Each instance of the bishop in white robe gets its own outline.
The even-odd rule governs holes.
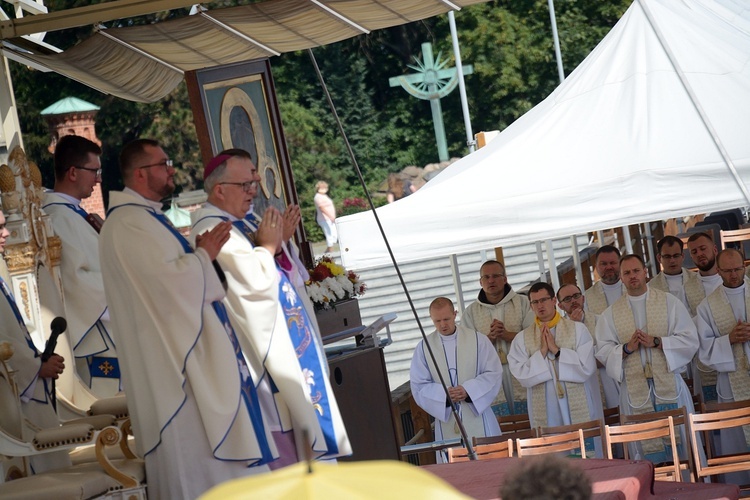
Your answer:
[[[327,376],[327,362],[312,323],[304,317],[307,309],[298,310],[293,323],[288,323],[283,304],[291,300],[293,308],[303,306],[297,291],[273,259],[282,244],[282,218],[276,209],[269,209],[263,220],[254,225],[243,218],[256,188],[257,172],[249,157],[220,154],[207,165],[204,173],[209,200],[205,207],[193,213],[194,225],[191,234],[191,240],[225,220],[233,223],[229,239],[216,258],[227,276],[227,296],[224,301],[249,363],[262,375],[258,391],[267,421],[274,434],[281,455],[279,461],[271,463],[272,467],[293,463],[305,456],[303,430],[308,432],[313,456],[331,458],[352,454],[341,416]],[[303,324],[308,326],[299,333],[306,333],[308,342],[294,344],[289,325]],[[302,351],[308,351],[314,366],[303,366]],[[292,436],[290,450],[284,438]]]
[[[172,163],[156,141],[140,139],[126,146],[121,154],[121,169],[126,187],[124,191],[111,193],[108,217],[100,236],[100,251],[105,291],[115,329],[115,339],[120,355],[122,378],[135,433],[138,454],[145,456],[149,498],[195,498],[214,485],[230,479],[268,470],[266,464],[278,456],[271,434],[264,424],[253,378],[221,301],[225,294],[212,260],[229,237],[230,224],[223,223],[201,237],[195,250],[170,224],[161,211],[160,199],[170,194],[174,188]]]

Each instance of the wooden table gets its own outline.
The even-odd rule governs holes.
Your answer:
[[[739,499],[739,488],[735,485],[694,483],[654,482],[653,464],[649,461],[635,460],[570,459],[573,465],[582,468],[592,482],[593,498],[598,500],[609,499],[654,499],[703,500],[711,498]],[[515,457],[481,461],[441,464],[424,466],[423,469],[443,479],[468,496],[481,500],[497,499],[505,477],[522,459]]]

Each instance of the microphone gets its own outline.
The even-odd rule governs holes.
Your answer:
[[[61,317],[57,317],[52,320],[50,328],[51,330],[50,336],[47,342],[43,353],[41,357],[43,362],[49,360],[55,349],[59,335],[65,331],[67,327],[67,322],[65,318]]]

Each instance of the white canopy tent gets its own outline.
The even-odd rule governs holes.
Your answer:
[[[750,3],[746,0],[636,0],[619,22],[583,62],[548,98],[511,125],[487,146],[451,165],[414,195],[376,210],[398,262],[536,241],[624,225],[750,204],[746,184],[750,179]],[[337,219],[343,263],[350,269],[365,269],[391,261],[370,211]]]

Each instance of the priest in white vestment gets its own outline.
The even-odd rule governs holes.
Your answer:
[[[61,239],[62,247],[61,270],[65,311],[68,327],[66,332],[75,357],[75,371],[97,397],[111,397],[120,391],[119,365],[106,303],[100,266],[98,237],[102,222],[81,208],[81,200],[89,197],[101,179],[100,147],[84,137],[69,135],[58,140],[55,151],[55,191],[45,193],[43,209],[49,214],[56,234]]]
[[[482,288],[477,299],[464,310],[460,324],[467,328],[486,335],[495,347],[503,367],[503,389],[498,394],[492,405],[494,412],[498,415],[523,414],[528,413],[525,389],[512,375],[507,366],[507,357],[511,343],[518,333],[532,324],[534,316],[526,296],[515,293],[508,283],[504,265],[496,260],[488,260],[480,268],[480,284]]]
[[[692,233],[687,242],[688,250],[694,263],[698,269],[698,277],[704,289],[705,297],[709,296],[716,289],[721,286],[723,282],[716,265],[716,258],[719,253],[710,233],[704,232]],[[700,361],[697,354],[693,361],[694,386],[702,390],[704,401],[708,402],[717,401],[718,397],[716,388],[717,378],[717,372]]]
[[[123,387],[126,392],[139,455],[145,456],[149,498],[195,498],[214,485],[230,479],[268,470],[266,464],[277,457],[272,435],[264,424],[251,369],[246,362],[221,300],[225,293],[212,261],[229,238],[231,224],[224,221],[198,239],[194,251],[161,211],[161,201],[173,192],[175,171],[169,158],[155,140],[139,139],[125,146],[119,158],[125,191],[111,193],[109,214],[100,236],[100,251],[104,283],[120,357]]]
[[[563,316],[577,322],[581,322],[585,325],[592,337],[594,337],[598,315],[590,311],[585,309],[585,297],[578,286],[574,284],[565,284],[561,286],[556,295],[559,308],[563,311]],[[619,407],[619,389],[618,385],[606,372],[606,367],[598,360],[596,360],[601,390],[601,398],[605,408]]]
[[[412,359],[410,371],[410,382],[412,394],[417,404],[435,418],[435,441],[461,437],[444,389],[440,382],[438,370],[447,386],[450,399],[455,404],[469,438],[501,435],[501,431],[491,405],[502,385],[503,368],[493,346],[487,337],[469,328],[456,324],[456,311],[450,298],[438,297],[430,304],[430,316],[436,330],[426,337],[438,364],[433,363],[423,339],[417,346]],[[445,461],[443,453],[438,452],[438,461]]]
[[[691,360],[698,349],[698,338],[695,325],[684,305],[672,295],[649,287],[646,282],[646,268],[639,255],[626,255],[621,259],[620,266],[621,279],[627,288],[628,293],[619,299],[601,315],[596,327],[597,357],[606,367],[608,374],[620,384],[620,410],[622,414],[642,414],[685,407],[689,413],[694,412],[692,397],[680,373]],[[657,462],[664,461],[670,454],[661,440],[649,440],[644,442],[629,445],[631,458],[644,458]],[[685,443],[686,435],[683,429],[680,442]],[[683,457],[685,450],[684,446],[678,446]]]
[[[244,217],[258,189],[259,176],[249,154],[242,150],[229,150],[221,153],[209,162],[204,171],[205,183],[208,199],[206,206],[192,213],[194,223],[190,241],[225,220],[233,223],[229,240],[222,248],[217,259],[227,277],[227,296],[224,301],[248,360],[258,373],[263,373],[258,390],[265,417],[274,435],[280,458],[268,465],[275,469],[305,458],[303,429],[308,431],[313,456],[331,458],[351,454],[351,447],[327,375],[327,361],[309,320],[307,332],[312,342],[307,345],[317,360],[318,369],[301,366],[294,346],[281,300],[292,297],[301,305],[295,290],[285,290],[289,283],[274,260],[274,255],[281,252],[285,227],[283,218],[276,208],[269,208],[258,225],[251,225]],[[317,377],[305,377],[305,373],[316,373]],[[314,392],[308,382],[316,382]],[[323,409],[323,393],[327,407]]]
[[[561,317],[557,310],[554,290],[548,283],[540,282],[531,286],[529,293],[531,307],[536,316],[534,324],[517,335],[513,341],[508,358],[510,370],[526,389],[529,403],[529,417],[533,428],[567,425],[602,419],[603,411],[597,374],[593,338],[584,324]],[[587,453],[595,453],[597,458],[603,458],[601,441],[599,437],[595,442],[587,443]]]
[[[620,265],[619,263],[621,255],[617,247],[610,245],[604,245],[598,249],[595,255],[595,270],[601,279],[585,291],[586,302],[585,306],[587,310],[599,315],[609,306],[621,297],[625,292],[625,287],[620,278]]]
[[[53,390],[52,381],[58,378],[65,368],[64,359],[55,353],[47,361],[43,361],[30,336],[14,296],[7,283],[0,276],[0,290],[3,294],[0,298],[0,342],[9,342],[13,349],[13,356],[6,362],[14,372],[14,379],[18,389],[23,415],[36,428],[54,428],[60,425],[57,415],[52,405]],[[67,466],[71,463],[67,453],[63,451],[35,456],[30,459],[31,473],[38,473]],[[4,249],[9,233],[5,226],[5,216],[0,210],[0,254]],[[33,436],[24,434],[24,439],[30,441]],[[10,408],[1,408],[0,411],[14,411]]]
[[[717,395],[719,403],[750,400],[750,365],[748,361],[750,353],[750,328],[748,321],[748,312],[750,308],[750,280],[745,275],[744,257],[735,249],[725,249],[720,252],[717,259],[719,273],[723,280],[723,284],[708,296],[698,307],[698,331],[700,339],[699,357],[702,363],[718,372],[717,385]],[[716,443],[719,454],[747,453],[750,449],[750,429],[738,428],[731,428],[720,431],[719,439]],[[737,484],[750,484],[750,472],[727,474],[726,482]]]

